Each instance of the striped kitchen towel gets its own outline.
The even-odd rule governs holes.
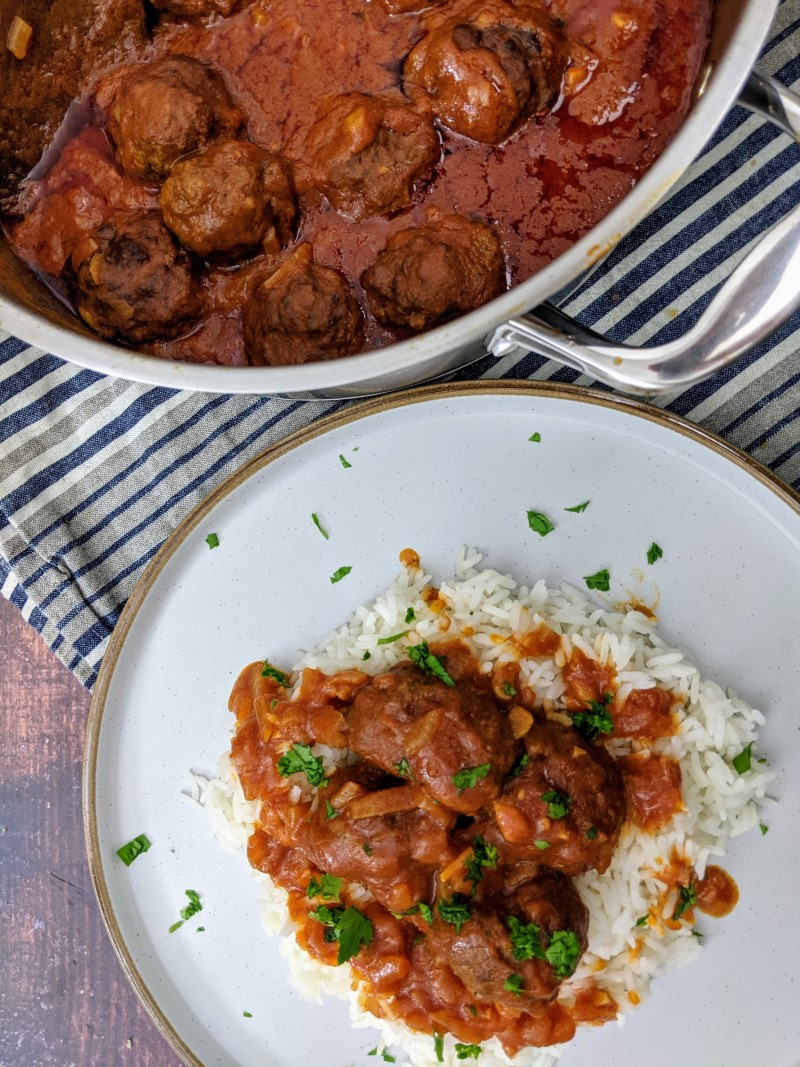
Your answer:
[[[109,635],[142,569],[165,538],[203,497],[256,453],[343,403],[185,393],[120,381],[78,368],[0,333],[0,587],[70,669],[91,688]],[[666,341],[689,327],[709,302],[718,286],[763,232],[800,201],[800,146],[772,126],[738,108],[731,111],[711,144],[662,204],[594,270],[560,298],[561,307],[588,325],[624,342]],[[767,464],[786,482],[800,490],[800,315],[747,358],[700,385],[652,401],[713,430]],[[800,83],[800,0],[784,0],[760,67],[787,84]],[[522,378],[591,384],[591,380],[536,355],[518,351],[497,361],[488,357],[459,372],[458,378]]]

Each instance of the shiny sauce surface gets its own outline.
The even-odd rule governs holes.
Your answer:
[[[317,262],[342,270],[364,305],[359,279],[393,232],[423,222],[428,207],[458,213],[493,224],[504,246],[509,285],[524,280],[565,251],[618,203],[665,147],[685,116],[705,46],[711,0],[551,0],[550,12],[564,20],[566,33],[591,49],[598,62],[587,84],[576,96],[560,99],[550,114],[529,121],[500,146],[487,146],[441,130],[443,156],[432,179],[419,185],[413,206],[392,218],[369,218],[355,224],[333,211],[323,197],[301,195],[298,241],[311,241]],[[422,14],[390,15],[378,0],[260,0],[228,18],[208,25],[159,24],[145,60],[167,54],[187,54],[204,60],[222,73],[234,98],[248,115],[248,134],[251,140],[296,162],[302,155],[302,142],[323,98],[352,90],[373,93],[400,87],[403,60],[424,31]],[[103,131],[104,115],[119,77],[119,71],[104,76],[96,87],[88,127],[77,131],[47,175],[28,183],[26,217],[8,234],[19,255],[67,299],[63,268],[81,236],[118,210],[156,206],[157,193],[122,175]],[[270,271],[271,260],[261,254],[233,267],[205,266],[209,314],[188,336],[151,346],[156,355],[203,362],[246,363],[240,324],[241,309],[256,281]],[[367,315],[367,345],[377,347],[398,337]]]

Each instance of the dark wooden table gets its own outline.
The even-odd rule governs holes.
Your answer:
[[[179,1067],[180,1062],[137,1001],[115,957],[96,904],[85,855],[81,813],[81,758],[90,696],[66,670],[10,603],[0,597],[0,1067]]]

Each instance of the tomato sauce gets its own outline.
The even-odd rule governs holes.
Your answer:
[[[312,242],[317,262],[343,271],[364,307],[360,278],[393,233],[420,223],[430,207],[490,222],[503,242],[509,285],[531,276],[568,249],[622,199],[661,152],[684,119],[705,48],[711,0],[551,0],[550,11],[564,21],[566,33],[590,49],[597,62],[586,86],[575,96],[562,97],[548,115],[528,122],[500,146],[484,145],[442,130],[442,158],[431,179],[419,185],[412,207],[391,218],[369,217],[355,225],[331,209],[324,197],[303,195],[297,241]],[[260,0],[227,18],[205,24],[158,24],[146,58],[178,53],[198,57],[222,72],[234,98],[248,115],[248,136],[258,144],[298,161],[305,135],[324,97],[350,91],[373,93],[400,87],[403,60],[424,32],[424,14],[389,15],[379,0]],[[104,133],[105,114],[121,73],[114,70],[95,85],[89,126],[67,143],[47,174],[31,181],[24,198],[26,217],[9,231],[10,240],[18,255],[67,301],[69,294],[63,267],[83,234],[122,209],[155,207],[156,192],[122,176]],[[155,354],[173,359],[241,365],[247,362],[239,315],[256,281],[270,269],[270,258],[259,255],[232,266],[204,265],[208,314],[187,336],[149,346]],[[366,346],[384,345],[398,337],[367,314]]]

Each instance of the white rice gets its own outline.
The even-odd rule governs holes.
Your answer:
[[[580,591],[565,585],[549,590],[542,580],[530,588],[518,585],[510,576],[479,567],[482,557],[475,549],[462,548],[457,559],[455,580],[440,584],[438,603],[422,599],[432,580],[421,568],[407,568],[373,604],[357,608],[350,620],[294,664],[295,679],[306,666],[330,673],[353,667],[379,675],[404,659],[407,643],[459,638],[467,644],[488,673],[497,662],[519,660],[521,675],[546,711],[562,710],[565,684],[561,671],[573,647],[614,670],[621,699],[631,690],[660,685],[680,701],[678,734],[652,742],[649,751],[680,761],[685,809],[653,836],[626,823],[609,869],[601,876],[592,871],[575,880],[589,914],[588,948],[575,975],[561,986],[560,999],[568,1003],[577,986],[589,976],[619,1004],[619,1019],[649,995],[651,979],[665,969],[684,965],[702,949],[686,923],[673,931],[653,917],[644,928],[635,924],[661,901],[661,917],[669,919],[676,902],[655,873],[666,866],[674,849],[686,858],[701,879],[709,862],[724,855],[727,839],[757,825],[773,773],[754,756],[750,770],[740,775],[731,762],[756,737],[764,715],[705,677],[682,650],[669,647],[656,633],[652,621],[640,612],[602,610]],[[293,987],[316,1003],[324,993],[348,999],[353,1026],[378,1028],[383,1047],[404,1050],[415,1067],[438,1067],[431,1037],[372,1016],[361,1007],[349,967],[329,967],[311,959],[296,943],[286,907],[287,894],[264,874],[250,870],[259,884],[261,913],[267,930],[280,936]],[[217,840],[230,852],[243,849],[256,820],[258,805],[245,800],[227,754],[213,780],[194,775],[193,796],[207,808]],[[495,1039],[483,1043],[482,1066],[552,1067],[565,1046],[524,1050],[511,1059]],[[561,636],[563,649],[553,657],[522,658],[507,638],[543,623]],[[608,746],[615,756],[644,749],[643,743],[618,740]],[[455,1038],[445,1037],[444,1062],[456,1067]],[[320,745],[315,749],[330,770],[339,754]],[[379,639],[407,630],[409,639],[381,645]],[[412,625],[404,622],[409,607],[415,610]]]

